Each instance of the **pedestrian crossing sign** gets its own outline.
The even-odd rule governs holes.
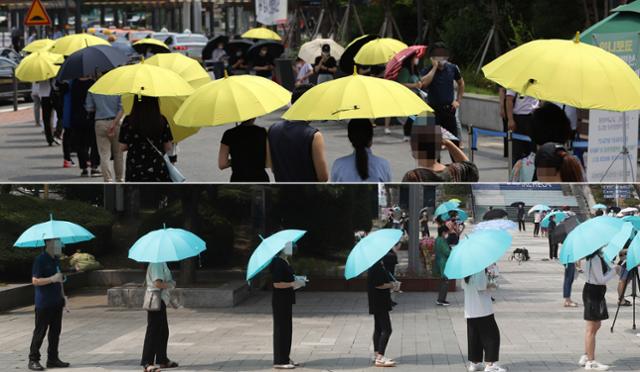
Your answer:
[[[44,7],[41,0],[33,0],[25,18],[25,22],[24,22],[26,26],[51,25],[51,20]]]

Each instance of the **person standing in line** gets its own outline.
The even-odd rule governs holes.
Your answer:
[[[518,225],[519,231],[526,231],[525,226],[525,214],[524,205],[520,204],[518,204],[517,219],[518,217]]]
[[[435,254],[434,277],[441,277],[440,289],[436,303],[439,306],[449,306],[450,304],[446,299],[448,294],[449,280],[444,273],[445,266],[451,252],[451,249],[447,240],[448,236],[449,230],[446,226],[440,226],[438,229],[438,236],[435,241]]]
[[[118,140],[120,129],[120,124],[124,113],[122,108],[120,96],[116,96],[96,94],[89,92],[85,101],[85,108],[88,113],[93,113],[95,117],[95,134],[98,152],[101,160],[100,163],[101,171],[105,182],[124,182],[124,170],[123,153],[120,148]],[[113,159],[113,166],[115,174],[111,171],[109,164],[109,159]]]
[[[462,285],[464,292],[464,310],[467,323],[468,355],[469,364],[468,371],[473,372],[477,371],[494,372],[506,372],[506,369],[498,365],[500,345],[500,332],[494,316],[493,303],[490,291],[494,288],[490,285],[487,270],[485,269],[464,279]]]
[[[74,80],[70,85],[70,104],[71,108],[69,114],[70,123],[73,133],[73,142],[77,151],[81,177],[97,177],[102,175],[99,169],[100,163],[100,157],[97,150],[95,127],[95,123],[93,115],[88,113],[85,107],[85,103],[89,88],[93,85],[94,80],[88,77],[85,77]]]
[[[550,216],[548,225],[547,230],[547,235],[549,243],[549,260],[558,260],[558,245],[556,241],[553,233],[556,227],[555,216]]]
[[[575,280],[576,270],[576,263],[569,263],[564,266],[565,270],[564,270],[563,293],[564,303],[564,307],[576,307],[579,305],[571,299],[572,286]]]
[[[391,321],[389,313],[392,309],[390,290],[395,288],[390,274],[384,267],[382,260],[381,260],[368,269],[367,281],[368,285],[368,292],[369,314],[374,315],[374,331],[373,335],[374,363],[376,367],[395,367],[397,362],[384,356],[385,354],[388,342],[392,332]]]
[[[499,113],[502,123],[502,127],[504,134],[509,130],[508,123],[506,104],[506,89],[502,87],[499,87]],[[508,157],[508,140],[506,135],[503,140],[503,157],[506,158]]]
[[[270,167],[269,154],[269,150],[267,140],[267,132],[265,128],[255,125],[255,118],[244,121],[244,122],[224,132],[220,145],[218,159],[218,164],[220,171],[231,167],[232,171],[230,182],[269,182],[269,177],[264,168]]]
[[[39,82],[34,82],[31,86],[31,98],[33,102],[33,106],[35,125],[37,127],[42,127],[41,116],[41,102],[39,94]]]
[[[144,341],[141,362],[145,372],[155,372],[161,369],[177,368],[179,364],[167,358],[167,350],[169,335],[169,330],[167,314],[167,306],[171,303],[170,290],[174,288],[176,284],[166,263],[149,263],[146,274],[146,291],[156,291],[160,292],[160,309],[155,311],[151,310],[147,311],[147,326]]]
[[[252,68],[256,75],[259,76],[264,77],[268,79],[272,79],[273,74],[273,70],[275,69],[273,58],[269,55],[267,46],[263,46],[260,50],[258,54],[254,59],[252,64]]]
[[[53,102],[51,97],[51,93],[52,89],[50,80],[46,80],[38,82],[38,93],[40,100],[42,111],[42,117],[45,137],[47,142],[49,146],[57,145],[61,144],[57,140],[53,135],[52,120],[53,106]]]
[[[512,90],[506,90],[506,112],[508,123],[508,129],[517,134],[532,137],[533,129],[532,127],[533,113],[539,104],[538,100],[534,98],[520,95]],[[536,151],[536,147],[534,143],[517,140],[513,140],[512,166],[519,160],[526,157],[531,153]]]
[[[334,76],[337,71],[337,62],[334,57],[331,56],[329,44],[323,44],[321,51],[321,55],[317,57],[314,62],[314,72],[318,75],[317,79],[317,83],[320,84],[334,79]]]
[[[584,319],[586,323],[585,336],[585,354],[581,356],[578,364],[588,370],[607,371],[609,366],[595,361],[596,335],[601,326],[601,321],[609,318],[605,296],[607,288],[606,283],[622,270],[619,264],[609,268],[600,249],[585,258],[586,263],[584,268],[585,276],[585,283],[582,294],[584,306]]]
[[[535,211],[534,214],[534,228],[533,235],[534,237],[538,237],[540,233],[541,211]]]
[[[46,334],[48,337],[47,362],[46,368],[68,368],[70,364],[59,360],[59,343],[62,326],[63,311],[67,304],[67,300],[62,285],[64,278],[60,270],[60,263],[59,258],[62,254],[62,242],[58,239],[46,239],[44,253],[36,257],[32,270],[32,283],[35,289],[35,326],[30,347],[28,369],[35,371],[42,371],[46,369],[40,364],[40,350]]]

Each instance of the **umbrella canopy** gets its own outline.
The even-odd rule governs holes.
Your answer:
[[[459,243],[453,249],[447,261],[444,271],[444,275],[449,279],[461,279],[474,274],[480,272],[499,260],[511,245],[512,239],[511,235],[503,230],[480,230],[468,235],[466,239],[461,239]]]
[[[355,56],[361,48],[364,45],[370,41],[374,40],[379,37],[375,35],[364,35],[355,39],[348,44],[343,53],[340,59],[339,63],[339,67],[342,72],[347,74],[351,74],[354,70],[355,62],[354,60]]]
[[[622,227],[625,222],[620,219],[608,216],[599,216],[582,223],[572,230],[567,236],[561,248],[559,260],[562,264],[566,264],[576,262],[600,249],[609,243]]]
[[[56,40],[50,50],[50,52],[68,56],[81,49],[96,45],[109,45],[109,42],[105,40],[90,34],[82,33],[84,34],[76,34],[68,35]]]
[[[601,210],[599,209],[606,210],[608,207],[606,205],[598,203],[592,206],[591,209],[596,210]]]
[[[379,38],[368,42],[362,46],[354,58],[355,63],[362,65],[380,65],[388,63],[396,54],[409,47],[406,44],[398,40],[391,38]]]
[[[483,221],[474,226],[474,231],[485,230],[513,230],[518,227],[516,223],[510,220],[504,219],[494,219],[490,220]]]
[[[391,80],[396,80],[398,75],[407,59],[411,59],[415,56],[421,58],[425,55],[427,47],[423,45],[413,45],[401,51],[395,55],[393,57],[387,64],[385,70],[384,78]]]
[[[38,51],[49,51],[52,47],[54,45],[55,41],[50,39],[39,39],[30,43],[23,48],[22,51],[26,52],[31,53]]]
[[[452,211],[458,208],[459,204],[453,201],[448,201],[439,205],[436,209],[433,216],[438,217],[442,215],[447,214],[448,214],[449,211]]]
[[[21,81],[26,82],[35,82],[48,80],[56,76],[60,68],[56,63],[61,63],[63,59],[61,55],[48,52],[34,52],[21,60],[15,71],[16,78]]]
[[[613,54],[598,47],[583,43],[576,36],[576,40],[538,40],[527,43],[497,58],[482,69],[486,77],[504,87],[515,91],[524,96],[530,96],[546,101],[557,102],[583,109],[594,109],[614,111],[626,111],[640,109],[640,79],[625,61]]]
[[[238,39],[230,40],[225,46],[225,50],[229,56],[234,56],[239,50],[244,56],[249,49],[254,43],[250,40]]]
[[[396,229],[382,229],[374,232],[361,239],[351,251],[347,259],[345,267],[345,278],[348,280],[356,277],[367,270],[385,256],[400,240],[403,234],[402,230]]]
[[[462,203],[463,202],[459,199],[457,198],[453,198],[448,200],[450,202],[457,203],[458,205]]]
[[[627,253],[626,265],[628,271],[636,267],[640,264],[640,234],[636,234],[635,236],[629,245]]]
[[[640,2],[636,1],[629,4],[620,6],[612,10],[612,14],[590,27],[581,34],[581,41],[595,45],[598,43],[594,36],[597,34],[627,33],[636,33],[640,27]]]
[[[536,211],[540,212],[543,211],[548,211],[552,209],[548,206],[543,204],[538,204],[534,206],[528,211],[528,214],[530,214]]]
[[[459,222],[463,222],[467,220],[468,219],[468,215],[464,210],[457,208],[452,211],[457,213],[457,218],[455,219]]]
[[[569,216],[560,223],[556,227],[552,234],[552,240],[557,243],[563,243],[568,235],[579,223],[579,222],[576,216]]]
[[[167,69],[142,62],[138,64],[119,67],[102,76],[96,83],[92,85],[89,91],[96,94],[115,95],[133,94],[137,95],[155,97],[164,97],[187,96],[194,92],[193,88],[181,77],[176,73]]]
[[[346,49],[332,39],[317,38],[313,40],[305,43],[301,46],[299,52],[297,56],[306,62],[312,64],[315,62],[316,57],[320,56],[322,52],[322,47],[325,45],[329,45],[330,49],[330,55],[335,59],[339,61],[345,50]]]
[[[505,210],[501,209],[492,209],[484,214],[482,219],[485,221],[501,219],[508,216],[508,214]]]
[[[123,39],[119,39],[111,43],[112,47],[119,50],[129,58],[130,58],[137,53],[135,51],[129,42]]]
[[[212,56],[213,51],[217,48],[218,44],[221,43],[225,45],[225,47],[229,40],[228,36],[224,35],[219,35],[209,40],[205,46],[202,51],[202,60],[204,61],[209,60],[213,57]]]
[[[288,104],[292,98],[290,92],[271,80],[259,76],[247,75],[238,75],[216,80],[206,84],[196,90],[191,96],[187,98],[174,117],[177,125],[187,127],[195,127],[214,126],[243,121],[268,114]]]
[[[630,213],[634,213],[638,212],[638,209],[633,207],[629,207],[622,209],[619,213],[625,214]]]
[[[421,114],[427,111],[434,112],[431,108],[411,90],[396,82],[378,78],[354,74],[349,76],[333,80],[317,85],[306,92],[288,109],[282,117],[287,120],[311,121],[316,120],[346,120],[360,118],[372,119],[386,117],[407,116]]]
[[[54,220],[52,215],[50,215],[50,220],[46,222],[40,223],[32,226],[23,232],[14,244],[15,247],[22,248],[33,248],[45,246],[45,240],[52,239],[60,239],[63,244],[69,244],[87,241],[96,237],[93,234],[80,225],[66,221]]]
[[[613,261],[618,254],[624,247],[630,239],[632,239],[636,231],[631,223],[625,222],[620,230],[615,234],[611,240],[603,250],[603,257],[609,261]]]
[[[288,230],[283,230],[276,233],[265,239],[263,238],[261,243],[252,254],[248,262],[246,280],[248,281],[269,265],[274,257],[285,248],[286,244],[295,243],[307,232],[303,230],[299,230],[292,229]]]
[[[626,217],[622,217],[622,220],[626,222],[628,222],[632,224],[636,230],[640,231],[640,217],[638,216],[624,216]]]
[[[206,243],[196,235],[186,230],[175,228],[166,228],[166,226],[161,229],[150,232],[145,235],[136,241],[129,251],[129,258],[139,262],[160,263],[177,261],[196,256],[206,250]]]
[[[563,221],[568,215],[567,213],[560,211],[553,211],[555,212],[548,213],[542,220],[540,224],[541,227],[546,228],[548,227],[550,222],[550,218],[553,216],[556,223],[556,224]]]
[[[249,39],[274,40],[278,42],[282,40],[280,36],[275,32],[265,27],[260,27],[256,28],[252,28],[241,35],[242,38]]]
[[[83,77],[96,77],[99,73],[103,73],[113,69],[126,63],[128,59],[125,54],[113,47],[104,45],[97,45],[78,50],[66,58],[59,71],[58,80],[71,80]]]
[[[510,206],[515,207],[521,206],[519,205],[525,206],[525,203],[521,201],[516,201],[518,202],[511,203]]]
[[[248,49],[247,54],[248,59],[252,60],[258,57],[261,49],[265,46],[267,49],[267,54],[269,57],[274,59],[280,57],[284,51],[284,47],[281,43],[270,40],[263,40],[253,45]]]
[[[152,38],[144,38],[137,41],[132,44],[133,49],[138,53],[143,55],[149,52],[155,54],[166,53],[170,53],[170,48],[163,42],[159,40]]]

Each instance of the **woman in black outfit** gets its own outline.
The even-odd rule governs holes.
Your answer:
[[[269,178],[265,170],[269,165],[269,151],[267,141],[267,129],[254,125],[255,119],[250,119],[226,131],[223,135],[220,146],[218,161],[219,169],[222,170],[231,167],[232,171],[230,182],[269,182]]]
[[[389,313],[392,309],[391,302],[390,291],[393,287],[390,273],[384,267],[382,260],[381,260],[368,269],[368,291],[369,313],[373,315],[375,324],[374,329],[373,339],[375,358],[375,365],[378,367],[394,367],[396,362],[384,356],[389,339],[392,332],[391,321]]]
[[[125,118],[120,130],[119,140],[122,150],[127,152],[125,182],[171,182],[167,167],[163,158],[164,154],[172,149],[173,138],[167,120],[161,114],[157,97],[140,96],[135,98],[131,113]]]

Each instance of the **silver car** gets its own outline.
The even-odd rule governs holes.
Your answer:
[[[171,50],[173,52],[178,52],[189,57],[199,60],[202,60],[202,51],[209,40],[203,34],[195,34],[188,32],[184,33],[171,35],[164,41]]]

